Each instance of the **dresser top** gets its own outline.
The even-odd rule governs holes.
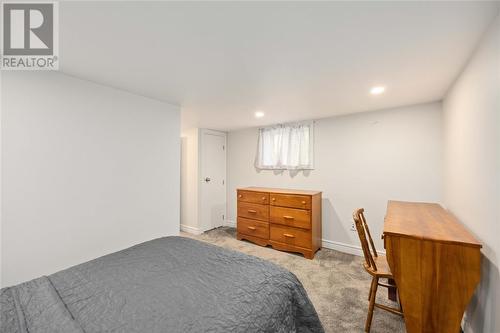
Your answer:
[[[396,235],[400,236],[434,241],[444,243],[451,243],[460,244],[477,247],[481,247],[481,243],[450,213],[438,204],[434,203],[407,202],[399,201],[389,201],[386,214],[383,233],[387,235]]]
[[[250,191],[261,192],[267,192],[279,194],[290,194],[309,195],[315,195],[323,193],[321,191],[305,190],[286,189],[278,188],[256,187],[247,187],[245,188],[239,188],[238,190]]]

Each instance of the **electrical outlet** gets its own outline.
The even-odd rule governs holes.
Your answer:
[[[350,227],[351,232],[352,231],[356,231],[356,228],[354,223],[352,223]]]

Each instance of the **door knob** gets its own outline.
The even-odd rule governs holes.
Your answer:
[[[209,182],[212,180],[208,177],[207,177],[203,180],[208,183]]]

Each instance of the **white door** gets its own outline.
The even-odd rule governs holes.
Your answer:
[[[201,227],[203,231],[208,230],[222,226],[224,222],[226,213],[226,150],[226,134],[222,132],[207,130],[201,130],[200,144],[201,160],[200,170],[201,182],[200,187],[201,191],[200,200],[200,215]]]

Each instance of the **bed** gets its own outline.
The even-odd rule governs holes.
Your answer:
[[[143,243],[96,259],[44,277],[0,290],[0,332],[12,333],[37,332],[65,333],[98,332],[318,332],[324,332],[316,312],[300,282],[292,273],[267,261],[184,237],[165,237]]]

